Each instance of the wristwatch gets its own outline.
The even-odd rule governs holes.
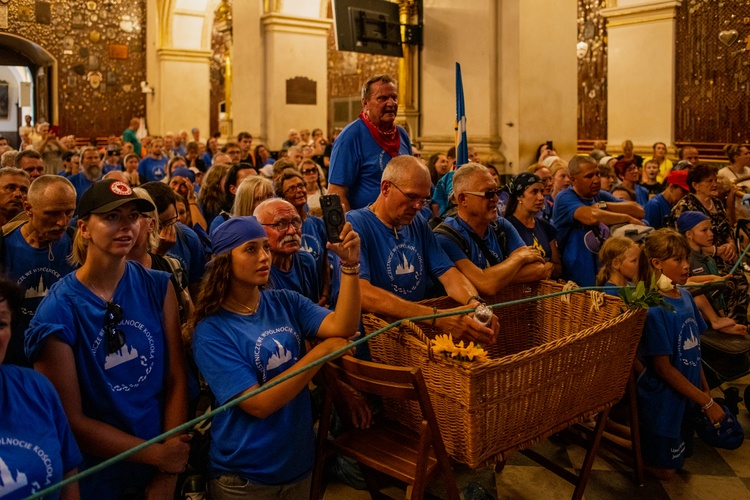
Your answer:
[[[605,201],[599,201],[596,207],[602,210],[606,210],[608,205],[607,204]]]

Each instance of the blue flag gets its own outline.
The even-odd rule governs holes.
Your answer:
[[[459,167],[464,164],[468,163],[468,145],[466,127],[465,104],[460,64],[456,62],[456,118],[455,129],[456,135],[455,139],[456,151],[456,165]]]

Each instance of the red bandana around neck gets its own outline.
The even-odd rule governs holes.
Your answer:
[[[388,154],[392,157],[395,157],[399,155],[400,143],[400,134],[395,124],[391,132],[383,132],[372,123],[363,109],[360,113],[359,117],[367,127],[371,135],[378,145]]]

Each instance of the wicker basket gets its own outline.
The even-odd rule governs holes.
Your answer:
[[[414,366],[422,369],[448,453],[455,459],[476,468],[496,458],[504,459],[508,453],[529,447],[552,434],[581,421],[617,402],[623,395],[646,316],[645,310],[621,312],[622,300],[608,295],[598,312],[592,311],[589,293],[570,294],[570,304],[563,303],[558,296],[496,309],[501,331],[495,345],[485,347],[492,359],[488,362],[461,362],[431,354],[430,339],[443,332],[434,327],[403,324],[372,339],[369,344],[373,360],[397,366]],[[535,284],[511,286],[498,296],[487,298],[489,305],[561,291],[563,286],[549,281]],[[414,429],[423,419],[416,403],[385,401],[386,415]],[[393,321],[368,314],[364,318],[365,331],[369,334]],[[447,297],[424,302],[442,309],[458,305]]]

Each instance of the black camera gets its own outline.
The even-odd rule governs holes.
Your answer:
[[[345,223],[345,214],[338,194],[320,195],[320,204],[327,233],[328,241],[332,243],[337,243],[341,241],[340,234]]]

